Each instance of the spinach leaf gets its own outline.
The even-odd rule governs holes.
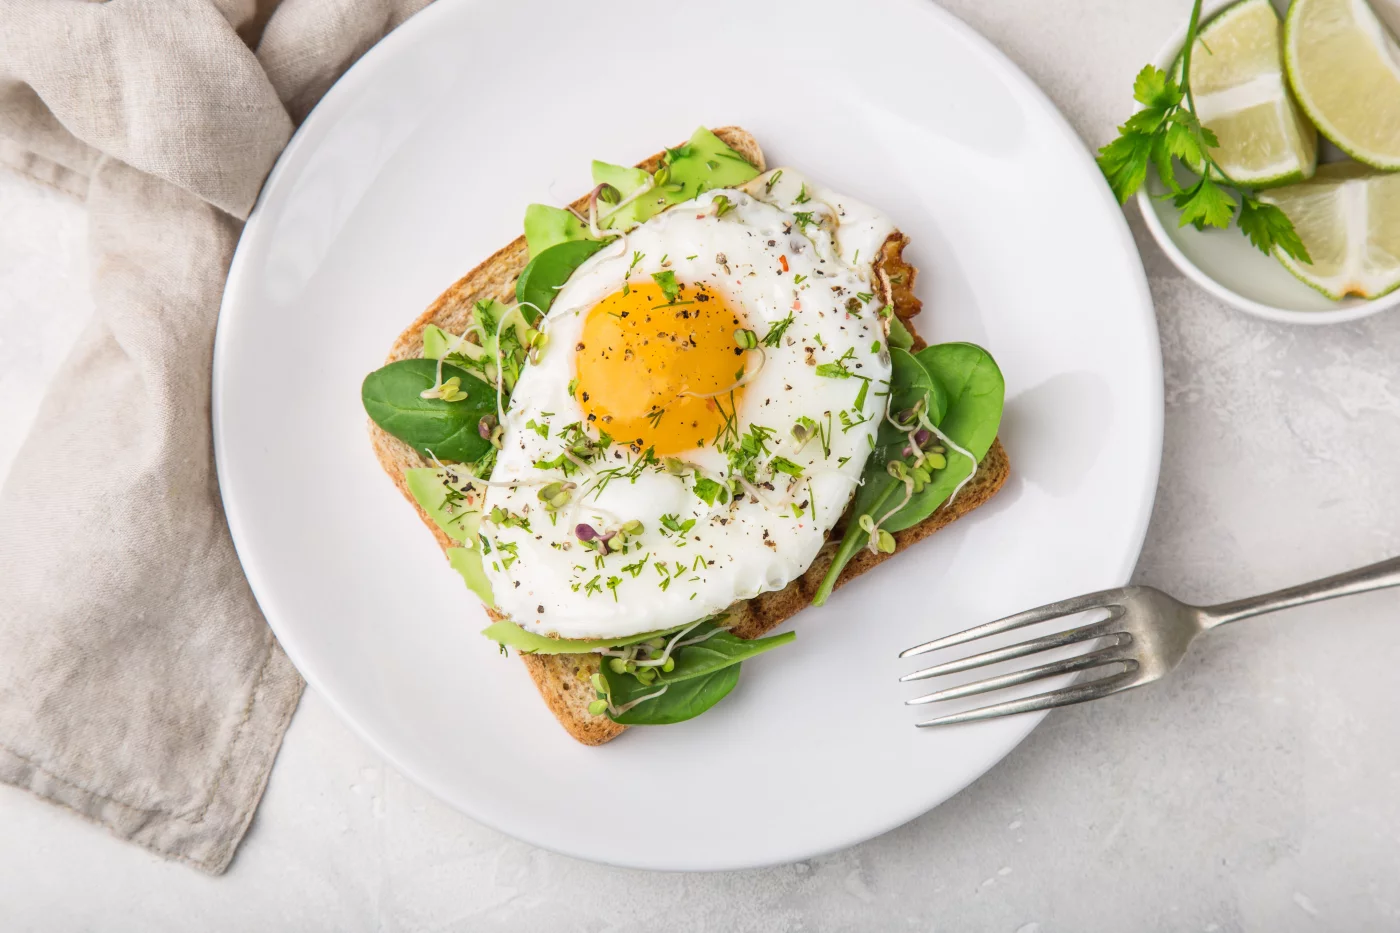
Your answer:
[[[885,503],[891,490],[903,485],[889,475],[886,466],[890,460],[900,458],[908,437],[884,418],[877,435],[876,446],[869,456],[853,506],[852,515],[871,514],[878,518],[883,512],[876,509],[877,505]],[[946,408],[947,398],[938,384],[912,354],[896,348],[891,350],[892,369],[888,410],[896,414],[914,406],[923,400],[928,408],[931,420],[937,425]]]
[[[884,417],[877,435],[876,445],[868,457],[861,482],[849,512],[849,520],[841,543],[830,567],[813,600],[813,605],[822,605],[835,587],[836,579],[857,550],[868,542],[870,536],[858,527],[858,516],[869,514],[878,519],[899,501],[893,497],[897,488],[902,495],[902,484],[887,472],[889,460],[900,458],[908,438]],[[924,401],[930,413],[930,420],[937,422],[947,404],[947,397],[924,366],[910,353],[896,347],[890,350],[892,368],[890,384],[889,411],[896,414]]]
[[[554,245],[542,251],[529,262],[518,278],[516,286],[516,298],[528,322],[533,326],[541,314],[548,311],[559,291],[581,264],[609,242],[598,240],[568,240]]]
[[[522,653],[547,654],[562,654],[587,653],[602,648],[627,646],[675,631],[675,629],[654,631],[631,636],[608,639],[570,639],[552,638],[527,631],[515,623],[507,621],[496,621],[481,632],[488,638]]]
[[[726,631],[720,631],[700,642],[677,649],[673,654],[676,663],[673,671],[661,676],[659,682],[675,682],[706,675],[721,668],[738,663],[794,640],[796,633],[790,632],[758,639],[743,639]],[[714,627],[712,623],[706,623],[686,635],[683,641],[703,636]]]
[[[435,386],[437,362],[426,359],[399,360],[369,374],[362,385],[362,401],[367,413],[385,431],[408,444],[421,454],[431,453],[442,460],[473,461],[485,455],[493,445],[478,432],[481,418],[496,411],[495,388],[463,369],[447,364],[442,365],[442,379],[459,378],[463,399],[450,402],[437,398],[423,398],[420,393]]]
[[[927,400],[930,421],[980,461],[991,447],[1000,423],[1004,390],[1002,375],[989,354],[981,348],[964,342],[929,346],[914,356],[893,348],[890,410],[896,413],[913,405],[921,395]],[[912,457],[904,457],[905,435],[885,421],[863,472],[863,483],[851,507],[845,534],[825,577],[812,602],[820,606],[829,597],[842,570],[860,547],[868,545],[871,536],[859,527],[859,518],[865,514],[882,523],[879,527],[892,533],[914,526],[932,514],[973,470],[976,464],[951,449],[946,452],[947,466],[939,471],[894,514],[885,519],[886,512],[898,505],[905,493],[904,483],[890,476],[887,467],[891,460],[900,459],[912,464]]]
[[[925,347],[915,357],[948,392],[948,408],[943,418],[935,422],[946,435],[980,461],[985,457],[996,437],[1002,416],[1004,400],[1004,378],[993,358],[982,348],[969,343],[951,343]],[[893,533],[916,525],[942,505],[962,481],[974,471],[976,463],[949,448],[947,452],[948,466],[935,474],[925,488],[914,495],[908,504],[882,526]]]
[[[730,693],[739,680],[740,666],[735,664],[715,671],[708,675],[670,685],[662,695],[643,702],[619,715],[610,717],[616,722],[626,725],[666,725],[684,721],[695,717],[711,708]],[[658,684],[643,688],[633,677],[621,675],[639,687],[638,696],[643,696],[661,689]],[[605,663],[603,667],[605,679],[611,674]]]
[[[921,401],[925,402],[931,422],[938,425],[945,415],[949,402],[948,396],[940,382],[921,362],[918,357],[898,348],[890,348],[892,369],[890,386],[889,411],[896,415],[915,406]],[[893,426],[888,419],[883,419],[876,446],[897,445],[901,449],[906,441],[905,434]]]
[[[742,639],[725,631],[719,631],[698,643],[678,648],[671,654],[676,664],[673,671],[659,676],[649,685],[643,684],[634,675],[614,672],[605,660],[601,670],[613,707],[619,707],[666,687],[666,692],[611,718],[622,724],[664,724],[682,721],[700,714],[724,697],[737,681],[742,661],[794,640],[795,634],[790,632],[755,640]],[[716,627],[708,621],[687,634],[683,640],[701,637]]]

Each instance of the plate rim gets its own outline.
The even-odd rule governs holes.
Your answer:
[[[265,587],[261,571],[251,569],[240,544],[244,522],[237,503],[230,500],[224,478],[226,450],[223,389],[231,352],[225,322],[235,315],[253,242],[267,236],[264,203],[310,138],[315,127],[354,93],[379,61],[414,43],[444,11],[455,6],[476,5],[485,0],[437,0],[409,18],[372,47],[338,78],[300,125],[272,168],[246,221],[233,256],[219,310],[213,352],[211,408],[213,443],[220,495],[232,540],[250,587],[271,630],[301,676],[357,736],[400,773],[452,809],[489,828],[547,851],[614,867],[667,872],[748,870],[782,865],[843,850],[881,836],[928,813],[977,782],[1024,741],[1049,712],[1022,714],[1020,730],[985,765],[945,794],[904,813],[817,848],[807,847],[761,858],[689,863],[682,857],[660,865],[645,859],[607,858],[541,837],[531,830],[501,825],[489,810],[464,799],[454,789],[412,767],[391,752],[371,730],[347,711],[335,692],[325,686],[316,663],[304,655],[295,637],[285,638],[258,593]],[[997,73],[1034,101],[1072,153],[1098,178],[1099,199],[1116,233],[1137,299],[1135,313],[1143,316],[1150,376],[1149,466],[1121,565],[1114,577],[1127,584],[1140,556],[1152,514],[1160,472],[1165,420],[1165,391],[1162,355],[1154,305],[1140,253],[1123,211],[1098,172],[1090,149],[1049,96],[1003,51],[952,12],[923,0],[892,0],[936,17],[942,30],[986,58]]]

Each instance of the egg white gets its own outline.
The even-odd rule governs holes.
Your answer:
[[[774,172],[738,190],[714,191],[662,213],[607,246],[578,269],[552,305],[546,325],[548,343],[538,362],[526,368],[511,396],[503,443],[484,505],[524,518],[528,527],[484,521],[485,564],[498,609],[527,630],[569,638],[619,637],[685,624],[765,591],[780,589],[807,569],[845,509],[856,486],[885,410],[890,368],[878,311],[884,303],[871,280],[870,264],[893,225],[869,208],[819,188],[786,169],[776,184],[766,185]],[[739,434],[756,424],[773,429],[770,450],[802,468],[799,480],[775,473],[769,486],[742,490],[732,503],[708,505],[693,493],[694,478],[648,467],[596,490],[588,472],[568,477],[579,485],[573,501],[551,516],[537,497],[542,484],[565,476],[533,465],[559,456],[561,427],[586,420],[568,385],[574,377],[573,356],[589,309],[624,285],[630,267],[633,282],[668,268],[683,283],[703,282],[747,316],[748,325],[760,338],[791,312],[794,321],[745,387],[736,413]],[[575,526],[584,522],[603,530],[631,520],[641,521],[644,531],[628,539],[627,551],[600,558],[576,539]],[[726,454],[708,445],[681,457],[716,479],[728,475]],[[819,423],[827,435],[799,445],[790,430],[802,415]],[[593,468],[628,467],[638,454],[616,444]],[[818,376],[816,365],[843,359],[851,378]],[[663,530],[662,515],[695,523],[685,535]],[[830,215],[823,227],[799,224],[795,211]],[[717,218],[711,202],[722,195],[734,208]],[[862,412],[853,407],[862,383],[869,379]],[[843,430],[841,412],[855,424]]]

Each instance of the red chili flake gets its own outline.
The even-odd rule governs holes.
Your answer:
[[[801,310],[801,306],[800,299],[795,298],[791,308],[794,310]]]
[[[779,259],[779,263],[781,267],[783,272],[789,272],[789,265],[787,259],[785,255],[780,255]]]

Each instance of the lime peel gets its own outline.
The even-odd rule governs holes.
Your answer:
[[[1284,27],[1284,61],[1289,82],[1300,105],[1322,134],[1355,159],[1380,169],[1400,169],[1400,46],[1365,0],[1293,0]]]

